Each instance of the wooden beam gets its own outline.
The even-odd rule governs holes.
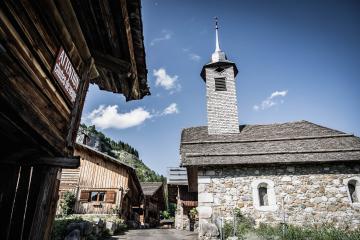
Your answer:
[[[1,164],[19,165],[24,166],[38,166],[42,165],[49,166],[65,168],[78,168],[80,165],[80,158],[79,156],[69,157],[36,157],[32,156],[31,159],[22,158],[21,160],[15,161],[14,162],[12,158],[8,158],[6,159],[1,161]]]
[[[131,28],[130,21],[128,13],[127,4],[127,0],[120,0],[122,13],[123,18],[126,31],[127,40],[128,40],[129,51],[131,63],[132,76],[131,77],[133,81],[131,92],[132,97],[136,99],[140,99],[139,85],[139,81],[137,73],[137,68],[135,56],[135,52],[133,44]]]
[[[128,78],[130,75],[131,68],[131,64],[128,62],[124,60],[119,59],[110,55],[99,53],[101,52],[95,51],[93,53],[94,60],[95,58],[95,63],[96,65],[107,69],[120,74],[126,74]]]
[[[33,166],[42,165],[58,167],[65,168],[78,168],[80,165],[80,158],[79,156],[76,156],[72,157],[47,157],[37,158],[30,161],[26,161],[25,160],[24,165],[29,165]]]
[[[95,59],[91,58],[85,63],[85,65],[79,86],[79,87],[75,101],[74,106],[71,113],[71,118],[70,123],[68,129],[68,134],[66,138],[67,146],[72,147],[73,149],[76,138],[78,128],[80,123],[81,115],[83,107],[85,101],[85,97],[89,86],[91,69],[94,64],[94,60]]]
[[[72,39],[80,54],[83,60],[89,59],[91,58],[91,54],[84,36],[74,10],[70,1],[71,0],[56,0],[57,5],[60,12],[63,20],[70,34]],[[93,79],[99,76],[99,74],[95,66],[96,65],[93,65],[90,71],[90,79]]]
[[[3,156],[0,161],[0,164],[4,163],[5,164],[18,163],[19,160],[24,158],[29,157],[37,153],[38,153],[39,150],[34,148],[23,148],[19,151],[15,151],[10,154],[6,156]]]
[[[197,166],[189,166],[191,167],[187,167],[187,171],[188,181],[189,192],[197,192],[198,186],[198,170]]]

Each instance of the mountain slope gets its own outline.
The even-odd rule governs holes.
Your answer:
[[[142,182],[146,182],[163,181],[164,177],[158,174],[143,163],[141,159],[139,158],[139,154],[137,150],[128,144],[124,142],[120,141],[117,142],[106,136],[100,131],[96,130],[95,126],[86,126],[85,124],[81,124],[77,136],[77,142],[81,143],[85,143],[89,146],[112,157],[116,158],[134,167],[138,176],[139,180]]]

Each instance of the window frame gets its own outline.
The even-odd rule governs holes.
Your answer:
[[[106,199],[106,191],[90,191],[89,196],[89,202],[98,203],[104,203]],[[96,200],[92,200],[92,195],[93,193],[97,193]],[[103,200],[100,201],[100,199],[99,201],[100,195],[102,192],[103,194]]]
[[[349,202],[351,206],[355,207],[360,208],[360,177],[353,177],[342,180],[344,185],[345,185]],[[357,198],[357,202],[353,202],[352,199],[350,192],[349,185],[348,187],[350,181],[355,181],[355,191]]]
[[[253,205],[256,210],[261,211],[276,211],[278,208],[276,201],[275,189],[274,188],[274,183],[272,180],[268,179],[256,179],[258,180],[254,180],[251,184],[252,189]],[[259,188],[264,186],[265,184],[267,187],[267,195],[268,205],[261,206],[260,203],[260,199]]]

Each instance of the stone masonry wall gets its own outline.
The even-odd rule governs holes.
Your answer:
[[[224,70],[223,72],[219,73],[215,71],[215,68],[207,68],[206,71],[207,104],[208,124],[208,130],[209,134],[236,133],[240,132],[239,131],[238,112],[237,108],[236,87],[234,76],[234,68],[231,66]],[[220,78],[225,77],[227,91],[215,91],[215,78]]]
[[[271,224],[282,223],[284,216],[287,223],[298,225],[310,225],[333,224],[336,226],[342,226],[359,227],[360,219],[360,207],[359,203],[351,203],[347,185],[347,179],[354,177],[360,177],[360,166],[353,164],[330,165],[314,164],[309,165],[284,166],[235,167],[227,168],[199,169],[198,178],[198,201],[199,205],[198,209],[200,222],[214,222],[218,215],[227,218],[231,218],[233,208],[240,208],[242,213],[255,220],[256,224],[261,222]],[[266,180],[273,183],[274,193],[274,206],[264,210],[259,210],[254,201],[259,196],[254,196],[253,189],[254,183],[263,181]]]

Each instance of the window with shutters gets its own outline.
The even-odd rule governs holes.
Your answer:
[[[89,202],[90,200],[90,191],[86,191],[82,190],[80,196],[80,202]]]
[[[107,191],[106,194],[105,202],[108,203],[115,203],[116,201],[116,192],[112,191]]]
[[[226,88],[226,83],[225,78],[215,78],[215,91],[224,91],[228,90]]]
[[[105,198],[105,192],[92,191],[90,194],[90,201],[93,202],[103,202]]]

